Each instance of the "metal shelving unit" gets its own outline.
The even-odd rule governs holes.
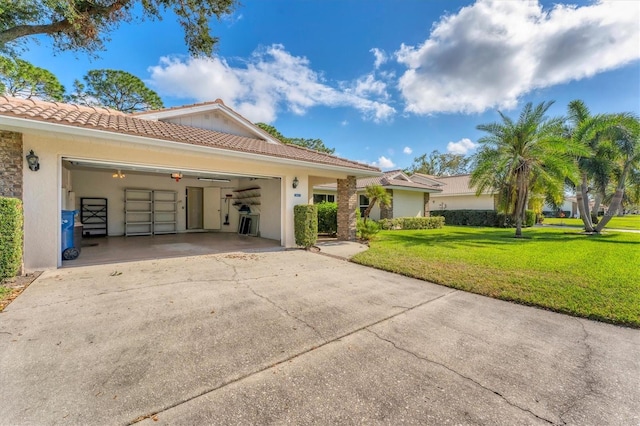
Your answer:
[[[81,197],[81,208],[80,219],[83,226],[83,236],[88,237],[99,237],[108,235],[108,202],[107,198],[87,197]]]
[[[177,232],[177,191],[153,190],[153,234],[168,234]]]
[[[153,231],[153,191],[144,189],[125,189],[125,236],[146,235],[152,235]]]

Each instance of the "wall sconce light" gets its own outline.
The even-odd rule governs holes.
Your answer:
[[[121,172],[121,170],[116,170],[118,171],[111,176],[114,178],[118,178],[122,179],[125,178],[126,175]]]
[[[29,169],[33,171],[38,171],[40,167],[39,161],[39,157],[35,154],[33,150],[30,150],[30,152],[26,157]]]
[[[172,173],[171,176],[172,179],[175,179],[176,183],[177,181],[178,183],[183,176],[182,173]]]
[[[292,186],[294,189],[298,187],[299,181],[297,177],[294,177],[293,181],[292,182]]]

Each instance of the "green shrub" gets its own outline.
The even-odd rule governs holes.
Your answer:
[[[318,224],[318,209],[316,205],[296,205],[294,208],[294,223],[295,241],[297,245],[306,248],[313,246],[317,242]]]
[[[22,203],[19,199],[0,197],[0,280],[13,277],[20,273],[22,262],[23,232],[23,214]]]
[[[485,226],[496,227],[500,221],[500,219],[497,212],[493,210],[440,210],[440,211],[431,211],[432,216],[439,216],[444,217],[447,225]]]
[[[318,233],[325,233],[333,235],[337,234],[337,209],[338,211],[337,203],[333,202],[324,202],[324,201],[316,205],[318,210]]]
[[[363,219],[359,218],[357,220],[357,228],[356,226],[357,233],[357,237],[363,240],[371,240],[380,230],[380,225],[373,220],[367,220],[366,223]]]
[[[526,210],[525,213],[525,220],[523,226],[530,227],[535,225],[536,221],[536,215],[534,211],[532,210]]]
[[[432,216],[439,216],[444,217],[447,225],[480,226],[484,226],[504,228],[508,228],[515,227],[515,220],[512,215],[499,212],[492,210],[447,210],[445,211],[432,211]],[[536,222],[536,213],[532,210],[526,210],[523,226],[528,227],[533,226]]]
[[[403,217],[391,219],[382,219],[379,223],[381,228],[387,230],[408,230],[431,229],[435,229],[442,228],[445,223],[445,218],[441,216],[434,217]]]

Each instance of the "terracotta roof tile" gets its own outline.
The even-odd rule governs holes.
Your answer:
[[[378,172],[377,168],[357,162],[293,145],[275,144],[262,140],[160,121],[147,120],[109,109],[4,97],[0,96],[0,115],[98,130],[194,145],[300,161],[348,168],[370,172]]]

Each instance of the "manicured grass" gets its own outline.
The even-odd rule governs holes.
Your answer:
[[[627,215],[621,217],[617,216],[612,218],[605,229],[631,229],[640,230],[640,215]],[[569,218],[545,218],[543,223],[546,225],[559,225],[583,227],[583,223],[581,219]]]
[[[446,226],[442,229],[414,231],[382,231],[370,245],[370,249],[353,257],[355,262],[492,297],[541,307],[564,313],[640,328],[640,235],[635,233],[612,232],[597,236],[586,236],[573,229],[531,228],[523,230],[524,239],[514,239],[514,229],[463,227]]]

